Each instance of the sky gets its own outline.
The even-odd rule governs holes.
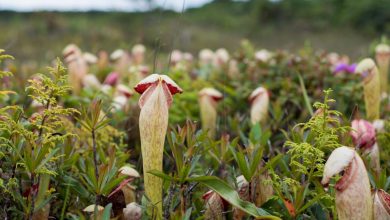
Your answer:
[[[147,4],[145,0],[0,0],[0,10],[30,11],[43,10],[73,11],[79,11],[98,10],[109,11],[113,10],[120,11],[145,11],[149,9],[149,5]],[[211,0],[152,0],[155,4],[166,9],[172,9],[178,11],[182,11],[183,1],[185,1],[185,8],[199,7],[204,4],[213,1]]]

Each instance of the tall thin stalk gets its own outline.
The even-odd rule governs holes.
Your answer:
[[[35,174],[33,173],[31,173],[30,182],[31,180],[30,189],[31,201],[31,205],[29,211],[29,220],[32,220],[34,212],[35,206],[36,193],[33,192],[33,188],[35,184]],[[43,127],[45,124],[45,120],[46,122],[47,115],[45,115],[42,120],[41,122],[37,140],[37,145],[40,143],[42,135],[43,135]],[[52,97],[52,92],[51,92],[45,108],[46,111],[50,109],[50,100]],[[32,149],[32,154],[34,153],[34,149]],[[39,184],[39,179],[38,181],[38,186]]]
[[[91,132],[92,136],[92,140],[93,156],[94,165],[95,175],[96,180],[98,181],[99,179],[98,167],[97,156],[96,138],[95,130],[94,127]],[[96,208],[98,204],[99,206],[99,196],[100,198],[98,191],[95,196],[95,206]]]
[[[30,187],[31,203],[29,211],[28,218],[30,220],[32,220],[35,207],[35,193],[33,193],[33,188],[35,181],[35,176],[32,172],[30,179],[31,183]]]

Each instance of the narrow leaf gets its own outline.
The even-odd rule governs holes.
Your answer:
[[[110,220],[110,216],[112,205],[112,203],[109,203],[109,204],[105,206],[102,216],[102,220]]]
[[[307,91],[305,87],[303,79],[299,73],[298,72],[298,76],[300,84],[302,90],[305,103],[308,110],[311,115],[313,115],[313,111],[312,106],[310,103],[308,93],[307,95]]]
[[[147,172],[158,177],[162,178],[164,180],[171,181],[175,180],[175,178],[168,175],[160,171],[156,170],[151,170]]]
[[[254,204],[240,199],[238,193],[225,182],[217,177],[213,176],[204,176],[200,177],[196,177],[187,179],[189,181],[198,182],[213,190],[214,191],[227,201],[234,206],[247,213],[259,219],[280,219],[279,217],[273,216],[261,208],[257,208]]]

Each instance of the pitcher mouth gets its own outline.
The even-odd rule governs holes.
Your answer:
[[[384,207],[389,215],[390,215],[390,195],[383,190],[381,189],[378,190],[379,197]]]
[[[341,192],[346,189],[348,185],[354,177],[356,173],[357,162],[355,158],[353,158],[349,166],[347,167],[341,172],[342,176],[340,180],[339,179],[335,185],[336,190],[341,191]]]
[[[166,84],[169,91],[172,95],[173,95],[177,93],[182,93],[183,91],[174,81],[167,76],[166,75],[152,74],[139,82],[134,88],[138,93],[143,94],[147,89],[153,85],[158,85],[156,84],[162,83]]]

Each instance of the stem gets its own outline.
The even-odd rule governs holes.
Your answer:
[[[31,174],[31,178],[30,179],[31,183],[30,188],[31,201],[31,205],[29,210],[28,219],[31,220],[32,220],[35,207],[35,193],[33,192],[33,188],[35,180],[35,175],[33,174]]]
[[[29,220],[32,220],[35,207],[35,202],[36,196],[34,192],[33,193],[33,189],[35,181],[35,174],[33,173],[31,173],[31,177],[30,179],[31,183],[30,190],[31,200],[31,204],[29,212]],[[36,140],[38,145],[40,143],[43,132],[43,127],[45,123],[47,116],[46,114],[41,121],[41,126],[39,130],[38,139]],[[47,102],[45,109],[48,110],[49,110],[50,106],[50,99],[52,95],[52,93],[51,93]],[[34,154],[34,150],[33,149],[32,154]],[[39,183],[38,184],[39,186]]]
[[[326,121],[328,113],[327,111],[329,109],[327,108],[328,102],[328,94],[330,93],[325,93],[324,104],[323,120],[323,130],[325,130],[327,125],[327,119]]]
[[[256,199],[256,188],[257,178],[256,176],[250,180],[249,183],[249,192],[248,190],[249,200],[250,202],[255,203]]]
[[[184,193],[184,197],[190,196],[192,191],[196,188],[195,187],[199,185],[199,182],[195,183],[189,185],[191,186],[189,186],[187,191]],[[177,209],[180,204],[178,201],[173,208],[172,210],[173,212]]]
[[[175,184],[171,182],[170,189],[169,187],[168,197],[166,201],[166,204],[164,205],[165,209],[164,212],[164,216],[163,216],[165,220],[168,220],[170,216],[170,214],[171,204],[175,188]]]
[[[98,170],[97,155],[96,138],[96,137],[94,128],[93,130],[92,128],[92,139],[93,155],[94,164],[95,174],[96,181],[98,184],[99,178]],[[98,190],[96,191],[95,204],[96,206],[99,205],[99,195]]]
[[[64,218],[64,216],[66,208],[69,195],[70,184],[67,184],[65,195],[63,206],[61,212],[60,220],[63,220]]]
[[[219,173],[221,178],[224,179],[226,179],[228,172],[227,174],[226,168],[226,164],[222,161],[219,167],[218,172]]]
[[[39,141],[41,137],[43,132],[43,127],[45,122],[47,118],[47,115],[45,115],[42,120],[40,129],[39,132],[38,139]],[[50,106],[50,98],[52,98],[52,93],[51,93],[47,102],[47,104],[45,108],[47,110],[49,110]]]
[[[182,186],[181,184],[180,193],[181,206],[180,204],[181,210],[181,215],[182,217],[185,216],[186,210],[186,190],[187,186],[184,184]]]

